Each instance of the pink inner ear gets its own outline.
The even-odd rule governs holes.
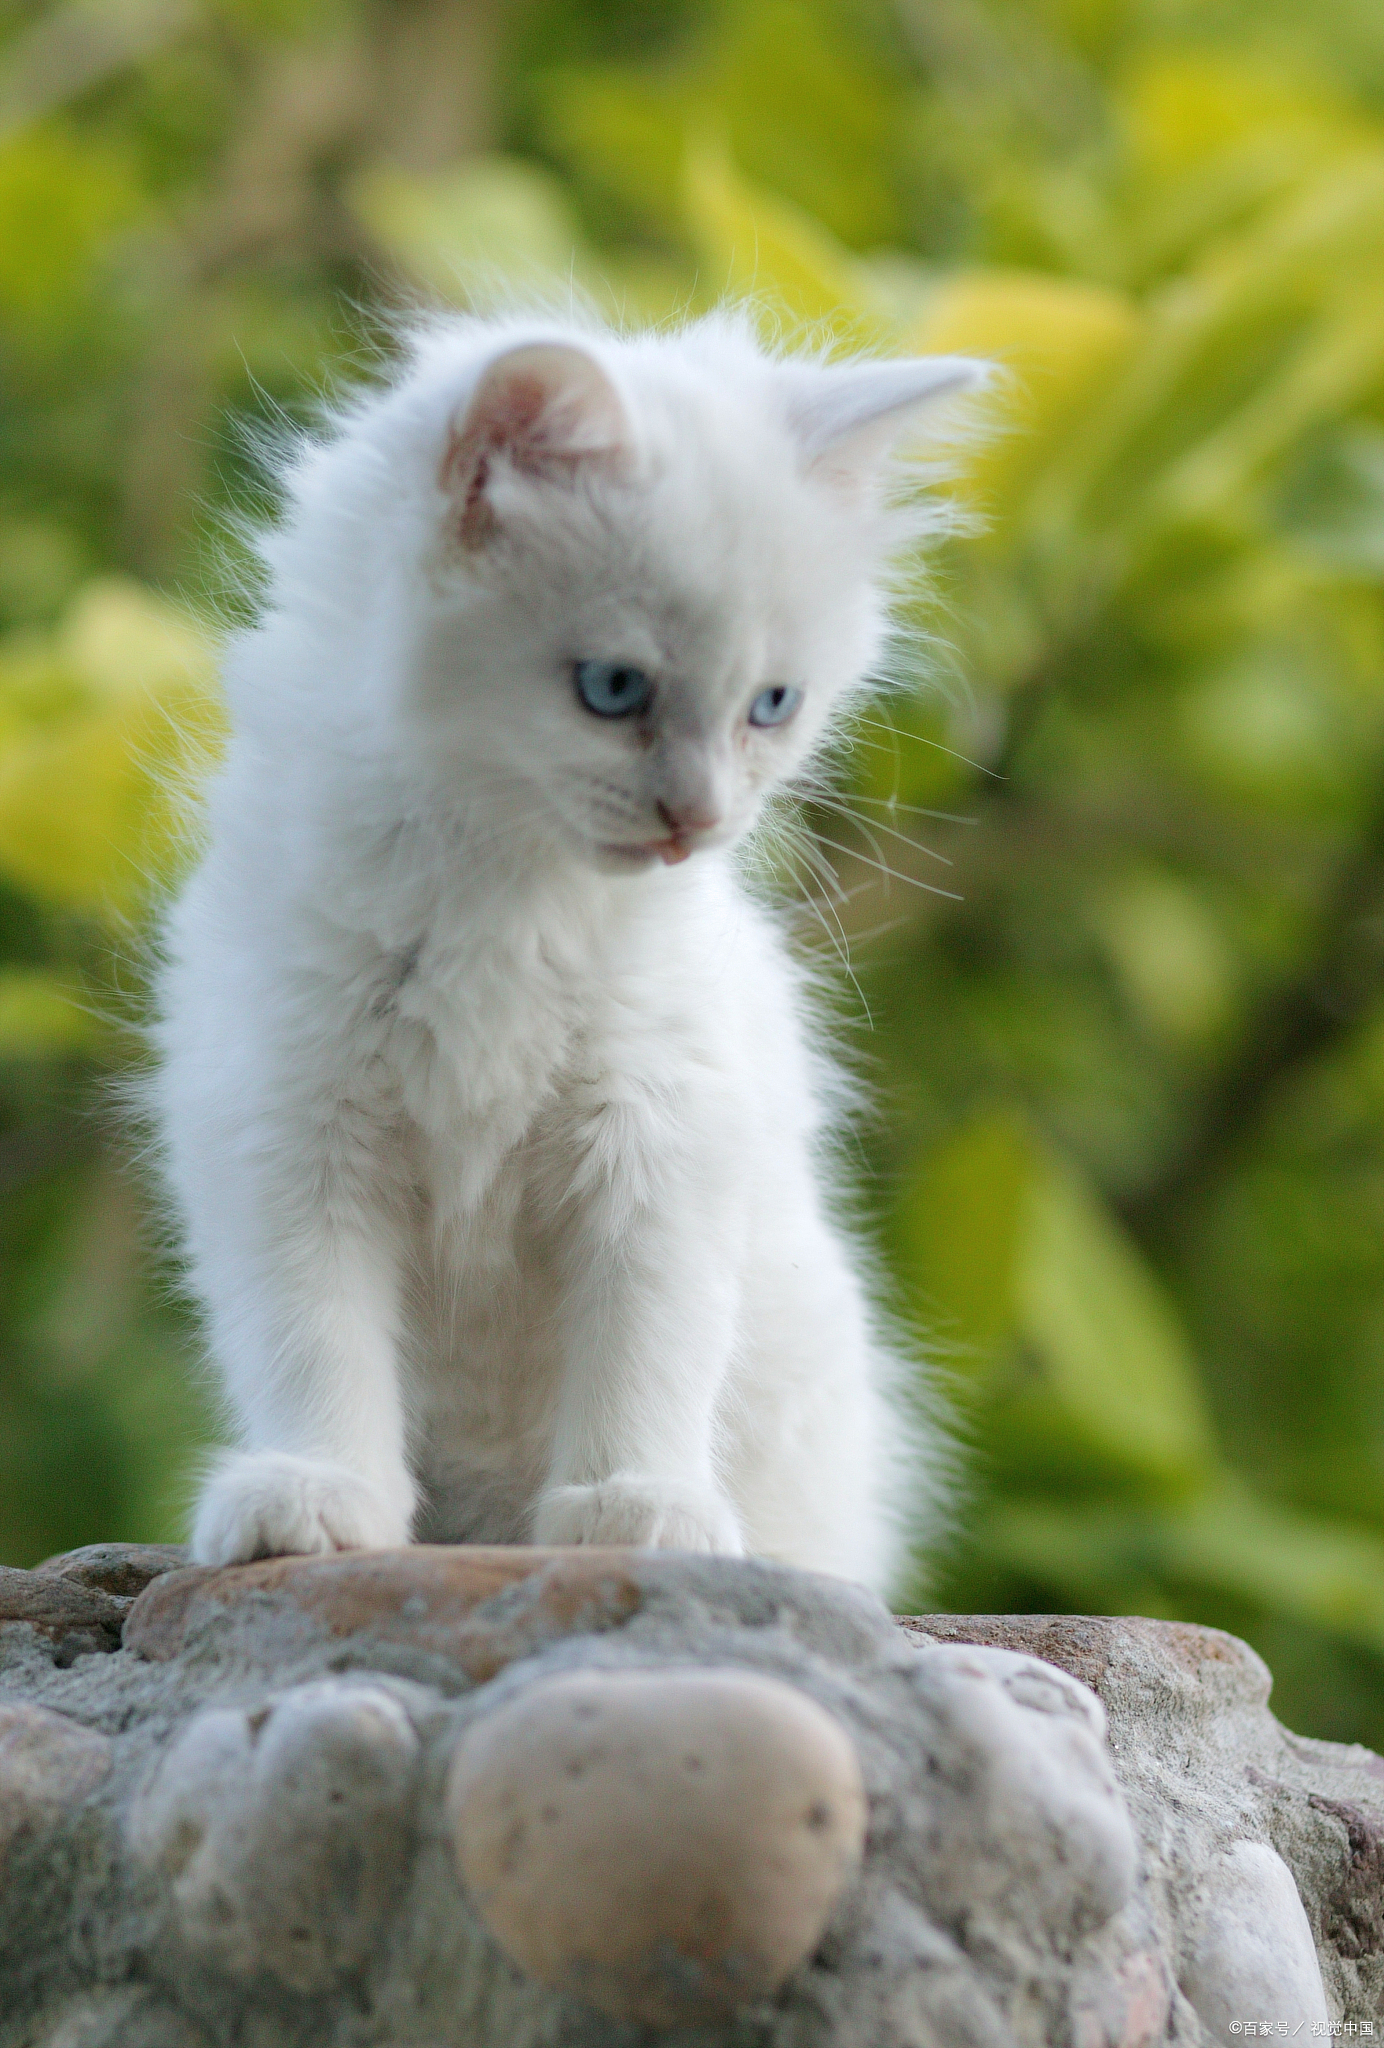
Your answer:
[[[526,468],[540,458],[544,447],[543,416],[550,404],[551,394],[539,377],[518,371],[484,391],[481,404],[472,410],[460,428],[454,427],[443,471],[455,463],[464,464],[479,452],[507,448],[516,462]]]
[[[540,378],[518,371],[490,385],[460,423],[453,422],[441,468],[442,487],[461,502],[459,531],[465,546],[478,546],[495,527],[494,515],[485,497],[493,453],[505,448],[519,468],[535,471],[542,467],[543,435],[540,423],[551,396]]]
[[[514,351],[485,373],[464,415],[452,424],[439,473],[443,490],[461,502],[460,535],[466,545],[478,545],[495,527],[495,517],[486,495],[494,456],[502,451],[516,469],[534,477],[570,475],[579,463],[593,459],[617,460],[626,443],[626,425],[620,401],[596,363],[582,352],[562,345],[539,345]]]

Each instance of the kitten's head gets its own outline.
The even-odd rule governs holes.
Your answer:
[[[410,709],[434,770],[463,788],[495,788],[590,866],[634,872],[742,837],[768,792],[798,771],[878,657],[884,626],[879,573],[904,536],[882,488],[889,454],[924,405],[980,383],[984,367],[960,358],[823,363],[767,357],[735,326],[713,321],[675,335],[625,339],[561,329],[441,337],[422,354],[418,412],[429,499],[417,578],[424,621],[410,670]]]

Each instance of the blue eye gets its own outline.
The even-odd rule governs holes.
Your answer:
[[[784,724],[793,716],[802,702],[803,694],[802,689],[780,685],[767,688],[759,693],[751,704],[748,715],[750,724],[759,727],[768,727]]]
[[[634,715],[646,709],[654,695],[654,685],[646,673],[635,666],[617,662],[597,660],[585,660],[574,663],[574,678],[578,695],[588,710],[603,718],[619,718]]]

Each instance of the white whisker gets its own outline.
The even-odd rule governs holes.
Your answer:
[[[820,843],[846,856],[860,861],[866,865],[877,869],[888,878],[908,884],[925,892],[959,902],[965,899],[957,892],[940,888],[918,878],[891,868],[885,863],[873,859],[856,849],[828,839],[823,835],[817,834]]]
[[[955,865],[950,858],[880,821],[865,821],[851,807],[839,801],[817,798],[819,804],[858,826],[870,838],[877,854],[882,855],[882,851],[873,839],[873,831],[880,831],[934,860],[949,866]]]

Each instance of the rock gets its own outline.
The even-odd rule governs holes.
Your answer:
[[[1327,1890],[1322,1903],[1322,1938],[1342,1957],[1361,1960],[1384,1954],[1384,1824],[1377,1813],[1369,1814],[1349,1802],[1316,1791],[1308,1794],[1310,1806],[1339,1825],[1333,1830],[1340,1859],[1340,1879]],[[1359,1750],[1365,1771],[1384,1778],[1382,1760]]]
[[[82,1993],[40,2016],[22,2038],[24,2048],[206,2048],[206,2036],[185,2018],[138,1987],[127,1986]]]
[[[124,1645],[140,1657],[161,1661],[178,1656],[197,1631],[223,1628],[228,1612],[251,1600],[260,1612],[267,1600],[291,1607],[343,1638],[369,1629],[373,1636],[443,1653],[478,1683],[495,1675],[504,1665],[574,1631],[591,1634],[626,1621],[639,1605],[639,1588],[625,1566],[631,1553],[598,1549],[563,1552],[475,1546],[268,1559],[233,1568],[191,1568],[157,1580],[138,1600],[125,1626]],[[474,1611],[513,1588],[505,1625],[492,1613],[476,1627],[467,1626]]]
[[[9,1844],[23,1831],[46,1829],[67,1807],[81,1801],[105,1778],[111,1764],[111,1744],[106,1737],[56,1712],[31,1704],[0,1699],[0,1887]]]
[[[1104,1925],[1124,1906],[1133,1888],[1139,1854],[1133,1828],[1106,1745],[1106,1715],[1095,1695],[1049,1665],[999,1648],[936,1646],[919,1656],[913,1686],[927,1723],[929,1779],[925,1813],[919,1815],[921,1882],[926,1902],[941,1923],[957,1931],[990,1922],[996,1940],[1008,1924],[1031,1927],[1036,1938],[1063,1941]]]
[[[24,1571],[0,1566],[0,1637],[11,1624],[24,1624],[50,1645],[56,1661],[68,1666],[80,1655],[118,1650],[128,1603],[54,1574]]]
[[[1369,1753],[1289,1736],[1267,1712],[1269,1673],[1232,1637],[1163,1622],[1059,1617],[889,1617],[859,1588],[751,1561],[640,1552],[411,1549],[199,1571],[111,1550],[0,1579],[0,1802],[0,2048],[626,2048],[664,2038],[674,2048],[1200,2048],[1263,2027],[1308,2041],[1319,2028],[1384,2028],[1384,1764]],[[83,1628],[112,1653],[85,1657],[71,1646]]]
[[[186,1546],[103,1543],[90,1545],[49,1558],[36,1568],[40,1574],[56,1576],[131,1601],[155,1578],[189,1563]]]
[[[862,1854],[867,1809],[857,1756],[841,1724],[794,1687],[744,1670],[576,1672],[535,1684],[471,1726],[457,1748],[448,1774],[447,1809],[462,1879],[485,1922],[509,1957],[545,1985],[576,1993],[609,2014],[663,2026],[721,2016],[777,1990],[815,1947]]]
[[[404,1875],[409,1796],[419,1745],[404,1707],[381,1686],[330,1679],[294,1689],[256,1709],[208,1708],[189,1720],[130,1812],[129,1836],[137,1856],[166,1880],[180,1935],[189,1946],[234,1975],[251,1977],[264,1969],[297,1991],[322,1989],[361,1962]]]
[[[1384,2038],[1384,1760],[1361,1748],[1312,1741],[1284,1732],[1267,1710],[1272,1675],[1248,1646],[1218,1631],[1133,1617],[908,1617],[900,1624],[920,1642],[976,1642],[1040,1656],[1091,1686],[1107,1710],[1112,1760],[1142,1845],[1142,1891],[1156,1902],[1161,1952],[1174,1985],[1174,2025],[1184,2003],[1201,2017],[1202,2037],[1229,2043],[1260,2022],[1310,2040],[1313,2025],[1370,2024]]]
[[[1182,1968],[1182,1987],[1214,2040],[1230,2040],[1234,2023],[1248,2016],[1288,2028],[1326,2023],[1330,2017],[1311,1930],[1291,1873],[1273,1849],[1262,1843],[1239,1840],[1216,1857],[1202,1874],[1199,1910],[1191,1928]]]

